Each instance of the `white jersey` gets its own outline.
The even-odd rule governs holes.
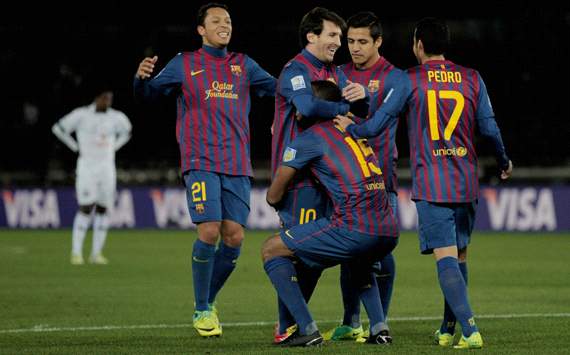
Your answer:
[[[119,111],[110,108],[105,112],[95,112],[95,104],[78,108],[61,118],[52,128],[53,133],[72,150],[79,153],[76,170],[76,195],[79,205],[87,205],[97,204],[108,208],[112,208],[115,195],[116,183],[115,152],[129,140],[132,127],[126,115]],[[75,132],[76,140],[71,134]]]
[[[94,103],[74,110],[60,119],[52,128],[55,135],[71,149],[79,153],[78,161],[78,165],[105,165],[110,164],[114,166],[115,156],[115,152],[129,140],[132,126],[129,120],[125,114],[117,110],[110,108],[105,112],[96,112]],[[75,132],[76,140],[71,135]]]

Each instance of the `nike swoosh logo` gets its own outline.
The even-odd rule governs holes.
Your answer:
[[[194,256],[192,257],[193,261],[194,261],[202,263],[206,263],[210,260],[206,259],[200,259]]]
[[[191,71],[191,76],[194,76],[199,74],[205,70],[203,69],[201,70],[195,71]]]
[[[289,230],[286,230],[285,233],[289,238],[294,239],[294,238],[289,232]]]

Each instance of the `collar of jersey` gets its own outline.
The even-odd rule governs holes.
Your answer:
[[[305,49],[303,49],[301,53],[312,65],[319,69],[320,69],[325,66],[325,64],[307,50]]]
[[[227,56],[227,48],[220,49],[212,47],[207,45],[203,45],[202,48],[206,53],[214,57],[222,59],[223,58]]]

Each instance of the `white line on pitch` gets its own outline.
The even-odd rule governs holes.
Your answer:
[[[69,332],[90,331],[113,330],[144,329],[163,329],[186,328],[192,327],[191,323],[184,323],[182,324],[158,324],[136,325],[117,325],[95,326],[65,327],[51,327],[47,325],[38,325],[31,328],[9,329],[0,329],[0,334],[16,333],[53,332]],[[570,313],[530,313],[526,314],[499,314],[477,315],[476,318],[481,319],[498,319],[521,318],[565,318],[570,317]],[[235,322],[221,323],[225,327],[238,327],[261,326],[275,325],[275,321],[259,321],[257,322]],[[389,319],[390,322],[409,321],[441,320],[441,316],[426,316],[424,317],[394,317]],[[336,323],[340,320],[320,320],[316,323]]]

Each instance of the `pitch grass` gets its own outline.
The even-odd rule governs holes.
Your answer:
[[[275,354],[279,353],[360,354],[380,352],[419,354],[436,354],[454,352],[431,345],[431,335],[438,326],[443,304],[432,258],[418,254],[416,234],[404,233],[396,250],[397,275],[390,317],[395,343],[389,348],[356,344],[351,342],[329,343],[318,349],[280,349],[271,345],[273,325],[276,315],[275,294],[262,268],[258,249],[269,232],[248,232],[238,267],[218,297],[219,316],[225,325],[223,337],[216,339],[200,339],[191,327],[192,297],[190,255],[195,233],[180,231],[111,231],[106,249],[111,264],[106,266],[73,266],[69,265],[70,231],[0,231],[0,354]],[[532,354],[567,353],[570,340],[570,292],[569,234],[479,234],[475,235],[469,254],[470,298],[486,344],[481,353]],[[342,310],[338,280],[338,267],[326,271],[309,306],[322,331],[329,329],[341,318]],[[427,320],[413,320],[409,317],[435,317]],[[88,236],[85,252],[90,248]],[[260,321],[264,325],[250,325]]]

